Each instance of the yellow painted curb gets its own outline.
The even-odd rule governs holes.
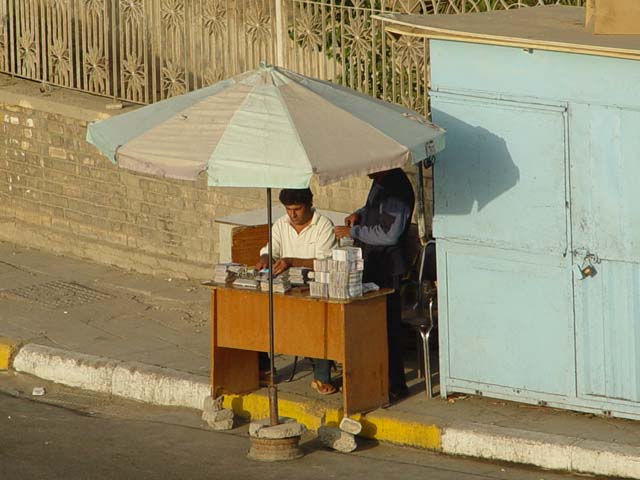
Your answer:
[[[401,445],[433,450],[441,450],[441,427],[434,424],[425,424],[404,420],[395,415],[387,415],[378,411],[367,415],[359,415],[351,417],[362,423],[363,429],[360,435],[367,438]],[[312,401],[304,402],[279,398],[278,403],[279,415],[294,418],[311,430],[317,431],[320,426],[338,426],[342,416],[342,409],[326,408]],[[268,396],[252,393],[245,395],[225,395],[223,406],[234,410],[235,415],[249,419],[260,419],[269,417]]]
[[[20,343],[4,337],[0,337],[0,370],[7,370],[11,367],[11,363],[12,357],[18,348]]]

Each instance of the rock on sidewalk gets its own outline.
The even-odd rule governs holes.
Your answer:
[[[353,435],[357,435],[361,433],[362,429],[362,424],[356,420],[350,418],[345,416],[342,419],[339,426],[340,429],[345,432]]]
[[[211,396],[206,396],[203,403],[203,412],[214,412],[222,410],[223,406],[224,397],[225,396],[221,395],[215,398]]]
[[[318,436],[320,440],[325,446],[344,453],[349,453],[354,451],[357,447],[355,436],[349,433],[343,431],[338,428],[322,426],[318,430]]]
[[[234,428],[234,420],[232,417],[231,419],[219,421],[217,422],[207,422],[209,426],[212,430],[221,431],[230,430]]]
[[[214,430],[228,430],[233,428],[234,420],[234,414],[233,410],[229,409],[224,409],[213,412],[203,411],[202,419]]]
[[[202,418],[209,426],[211,428],[215,430],[228,430],[233,428],[234,422],[234,412],[230,409],[223,409],[222,407],[223,397],[212,398],[211,396],[207,396],[204,401],[203,408]]]

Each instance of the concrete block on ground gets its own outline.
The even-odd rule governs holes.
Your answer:
[[[221,431],[230,430],[234,428],[234,420],[232,417],[231,419],[223,420],[218,422],[214,422],[208,423],[209,427],[212,429],[217,431]]]
[[[258,430],[265,427],[270,426],[270,418],[264,418],[266,419],[256,420],[251,422],[249,428],[249,435],[256,438]],[[296,422],[295,418],[285,417],[278,417],[279,424],[287,423]]]
[[[210,425],[213,424],[229,420],[233,420],[234,416],[233,410],[229,409],[225,409],[213,411],[209,411],[207,409],[203,410],[202,419]]]
[[[357,447],[357,443],[354,435],[343,431],[340,428],[323,426],[318,429],[318,437],[322,444],[332,449],[345,453],[353,452]]]
[[[339,426],[340,429],[345,432],[353,435],[357,435],[361,433],[362,429],[362,424],[358,421],[345,416],[342,419]]]
[[[112,394],[157,405],[189,407],[202,410],[204,401],[210,390],[208,379],[187,373],[165,368],[151,366],[135,362],[122,362],[116,366],[113,372],[113,381]]]
[[[214,412],[219,411],[223,409],[223,404],[224,398],[223,394],[215,398],[209,395],[205,397],[203,404],[203,412]]]
[[[30,374],[46,380],[77,388],[107,393],[111,393],[112,377],[115,367],[119,362],[101,357],[77,353],[41,345],[29,344],[20,349],[13,362],[13,367],[16,371]]]
[[[281,416],[279,425],[271,426],[269,419],[259,420],[261,421],[251,422],[249,430],[249,435],[256,438],[271,439],[282,439],[301,436],[306,431],[306,427],[293,419],[282,417]]]

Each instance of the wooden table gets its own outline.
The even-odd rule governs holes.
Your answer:
[[[386,295],[393,291],[386,289],[369,293],[362,297],[348,300],[318,299],[309,297],[308,293],[294,289],[286,294],[274,294],[274,313],[275,349],[277,353],[335,360],[343,364],[343,406],[345,415],[371,410],[388,403],[388,355],[386,321]],[[224,393],[244,393],[259,389],[258,351],[269,351],[268,322],[268,296],[266,292],[239,289],[217,285],[208,285],[211,289],[211,376],[212,396]]]

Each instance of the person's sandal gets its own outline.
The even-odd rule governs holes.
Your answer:
[[[324,383],[319,380],[313,380],[310,385],[312,389],[321,395],[330,395],[336,393],[337,391],[336,387],[329,383]]]

